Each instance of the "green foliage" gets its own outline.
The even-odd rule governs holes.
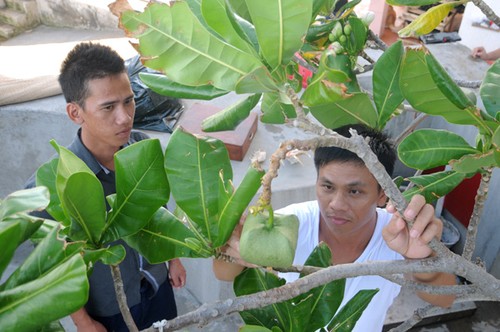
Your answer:
[[[28,257],[0,286],[0,329],[4,331],[33,330],[38,330],[67,315],[77,310],[87,301],[88,285],[86,274],[86,266],[80,254],[80,244],[70,245],[57,238],[59,229],[55,228],[39,244]],[[28,214],[32,211],[45,208],[49,202],[49,194],[46,187],[37,187],[32,189],[17,191],[6,197],[0,204],[0,240],[2,244],[2,251],[0,255],[0,276],[4,272],[18,246],[35,233],[44,221]],[[58,324],[52,324],[55,328]]]
[[[313,331],[327,326],[337,328],[343,331],[351,331],[359,317],[371,299],[377,292],[377,290],[362,290],[342,308],[339,314],[335,315],[342,301],[345,285],[345,279],[339,279],[318,287],[289,300],[257,309],[247,310],[240,313],[246,324],[252,326],[247,328],[251,331],[261,331],[256,326],[261,326],[268,330],[277,331]],[[241,296],[282,286],[285,284],[285,280],[278,277],[274,274],[257,269],[247,269],[236,278],[233,286],[236,295]],[[311,253],[305,264],[306,266],[326,267],[330,266],[331,258],[331,252],[326,244],[322,243]]]

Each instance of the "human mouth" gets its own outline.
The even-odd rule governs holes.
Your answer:
[[[328,219],[331,224],[338,225],[343,225],[348,223],[349,222],[348,219],[343,218],[341,217],[333,216],[329,216]]]
[[[127,139],[130,135],[131,131],[130,127],[129,129],[124,130],[117,133],[117,136],[122,137],[127,137]]]

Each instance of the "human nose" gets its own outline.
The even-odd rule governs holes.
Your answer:
[[[333,210],[334,211],[339,211],[346,210],[348,205],[343,193],[338,191],[334,193],[331,196],[329,203],[329,208]]]
[[[131,114],[128,107],[127,107],[123,105],[117,110],[117,120],[118,124],[126,124],[130,122],[133,118],[133,113]]]

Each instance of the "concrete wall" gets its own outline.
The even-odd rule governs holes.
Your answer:
[[[468,2],[464,14],[460,28],[459,33],[462,39],[461,43],[472,49],[473,47],[483,46],[489,52],[498,48],[500,48],[500,31],[496,31],[472,26],[473,23],[481,20],[485,16],[472,2]],[[484,0],[497,15],[500,13],[500,1],[496,0]]]

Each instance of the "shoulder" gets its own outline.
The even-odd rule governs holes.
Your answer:
[[[316,200],[312,201],[308,201],[289,205],[276,211],[276,213],[285,214],[296,214],[301,220],[301,217],[311,216],[315,215],[319,212],[319,208],[318,204]]]

